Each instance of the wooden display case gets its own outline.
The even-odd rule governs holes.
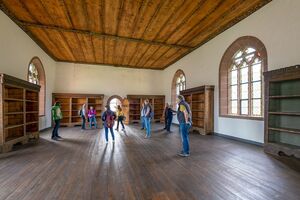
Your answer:
[[[192,115],[192,120],[193,124],[191,130],[194,131],[194,130],[199,132],[199,133],[204,135],[213,133],[214,129],[214,86],[210,85],[205,85],[199,87],[188,89],[180,92],[180,94],[184,96],[186,101],[189,103],[191,109]]]
[[[127,95],[127,98],[129,102],[129,123],[139,123],[141,120],[141,111],[142,105],[145,99],[149,99],[149,101],[153,109],[154,114],[154,118],[153,121],[156,122],[161,122],[163,119],[163,115],[165,103],[165,96],[163,95]]]
[[[265,81],[265,141],[264,148],[265,152],[277,155],[286,155],[300,158],[300,87],[300,65],[292,66],[293,67],[284,68],[267,72],[264,73]]]
[[[40,86],[36,85],[20,79],[4,74],[0,74],[0,80],[1,84],[0,91],[1,96],[0,99],[0,142],[0,152],[6,152],[11,150],[14,144],[21,142],[23,144],[27,143],[29,139],[34,139],[36,142],[39,138],[39,94]]]
[[[82,121],[81,117],[79,116],[79,112],[82,107],[83,104],[86,104],[87,111],[92,105],[96,111],[97,115],[96,116],[98,127],[102,126],[101,114],[103,111],[103,101],[104,95],[102,94],[86,94],[64,93],[54,93],[52,94],[53,104],[58,100],[61,104],[61,109],[63,116],[61,123],[62,126],[72,126],[81,125]]]

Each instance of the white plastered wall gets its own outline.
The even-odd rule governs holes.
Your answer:
[[[0,12],[0,73],[3,73],[14,76],[23,80],[27,80],[27,72],[29,63],[31,59],[35,56],[39,57],[43,64],[46,76],[46,99],[45,116],[40,117],[40,130],[51,126],[51,113],[50,113],[52,101],[51,98],[54,87],[54,81],[56,65],[56,62],[47,55],[31,38],[1,11]]]
[[[223,118],[219,116],[219,87],[218,83],[219,71],[219,64],[224,53],[231,43],[241,36],[254,36],[261,40],[266,47],[268,55],[268,69],[270,70],[293,65],[300,63],[300,55],[299,51],[300,43],[300,1],[296,0],[274,0],[239,23],[224,32],[193,52],[166,69],[164,72],[165,90],[167,101],[171,101],[171,84],[174,74],[178,69],[182,69],[185,73],[187,80],[187,88],[208,84],[215,85],[215,118],[215,132],[228,135],[253,141],[263,143],[264,128],[263,121],[259,121],[240,119]]]
[[[164,94],[164,88],[162,83],[163,71],[122,68],[108,66],[92,65],[83,64],[63,63],[57,63],[55,86],[55,91],[62,93],[81,93],[100,94],[104,94],[107,98],[113,95],[117,95],[124,97],[128,94]]]

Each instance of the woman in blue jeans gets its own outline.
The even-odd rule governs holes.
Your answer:
[[[150,138],[151,136],[151,115],[152,109],[148,99],[147,98],[144,102],[144,106],[142,111],[143,113],[144,125],[146,130],[146,134],[145,138]]]
[[[113,141],[114,142],[115,140],[113,128],[115,119],[116,119],[116,115],[112,110],[111,112],[110,107],[111,106],[107,105],[105,106],[106,110],[102,115],[102,120],[104,125],[105,131],[106,144],[107,142],[108,144],[108,130],[110,130]]]
[[[191,113],[190,107],[188,103],[187,103],[182,95],[178,95],[177,99],[178,105],[178,107],[177,116],[180,128],[181,137],[182,141],[182,150],[179,154],[179,156],[186,157],[188,157],[190,154],[189,141],[189,130],[191,127],[192,122]]]

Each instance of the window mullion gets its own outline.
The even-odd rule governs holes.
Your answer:
[[[248,89],[248,114],[250,116],[252,116],[252,91],[253,93],[252,88],[253,90],[252,85],[252,65],[247,66],[249,67],[248,72],[248,84],[249,82]]]
[[[241,99],[240,96],[241,98],[240,90],[241,92],[240,86],[241,88],[240,80],[241,82],[240,77],[240,67],[238,67],[237,70],[238,70],[237,77],[238,84],[237,91],[237,114],[240,115],[241,115]]]

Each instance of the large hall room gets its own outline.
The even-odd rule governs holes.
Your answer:
[[[0,200],[235,200],[300,200],[300,0],[0,0],[0,196]]]

